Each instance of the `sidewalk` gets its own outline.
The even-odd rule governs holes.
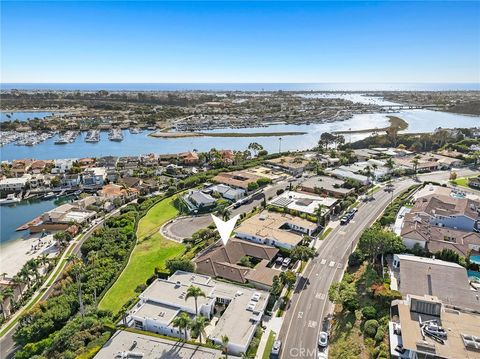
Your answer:
[[[283,322],[285,316],[277,317],[276,314],[277,310],[272,312],[272,317],[266,317],[263,322],[266,329],[265,329],[260,341],[255,358],[261,359],[263,355],[268,339],[271,330],[278,336],[280,332]]]

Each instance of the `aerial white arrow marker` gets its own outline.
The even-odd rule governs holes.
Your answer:
[[[227,221],[226,222],[212,214],[213,215],[211,215],[219,233],[221,238],[224,245],[226,245],[234,228],[237,221],[239,217],[239,215],[234,216],[234,217]]]

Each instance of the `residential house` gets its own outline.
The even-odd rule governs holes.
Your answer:
[[[33,159],[23,159],[19,160],[16,160],[12,161],[12,163],[11,170],[15,177],[21,177],[26,174],[27,174],[31,166],[34,161]]]
[[[80,185],[82,180],[81,175],[79,174],[69,174],[63,176],[62,181],[63,186],[70,187],[76,187]]]
[[[478,189],[480,189],[480,175],[479,175],[475,177],[469,177],[468,180],[468,185],[473,188]]]
[[[322,208],[322,213],[325,214],[329,213],[334,207],[338,200],[336,198],[328,197],[322,197],[318,195],[301,192],[291,191],[285,191],[267,203],[271,205],[282,208],[287,208],[290,210],[311,215],[316,215],[318,208]]]
[[[234,201],[238,201],[239,200],[245,196],[246,192],[244,189],[238,188],[233,188],[229,186],[222,184],[217,184],[219,185],[214,185],[207,187],[204,191],[204,192],[209,193],[214,193],[214,192],[218,193],[224,198],[228,200]]]
[[[76,161],[76,159],[56,159],[58,160],[54,160],[54,166],[51,172],[51,173],[56,174],[63,174],[68,172],[73,166]]]
[[[39,174],[43,172],[46,167],[47,163],[47,161],[39,160],[35,160],[31,165],[29,171],[33,174]]]
[[[82,174],[82,182],[84,186],[103,186],[107,178],[107,171],[105,168],[101,167],[91,167],[85,169]]]
[[[29,182],[30,189],[31,188],[37,188],[43,186],[45,183],[45,175],[38,173],[40,174],[35,174],[31,175]]]
[[[122,186],[114,184],[109,184],[103,186],[101,190],[98,191],[98,195],[110,201],[117,199],[123,202],[126,202],[135,199],[138,195],[139,191],[134,188],[125,188]]]
[[[465,231],[472,231],[478,229],[478,222],[480,218],[480,203],[468,198],[456,198],[453,196],[441,195],[437,195],[426,196],[418,199],[412,209],[411,213],[423,214],[429,217],[429,221],[432,226],[448,227],[449,228]]]
[[[265,165],[278,169],[295,176],[302,174],[308,166],[310,161],[302,156],[283,156],[278,158],[272,159],[265,161]]]
[[[194,260],[196,267],[196,272],[214,277],[221,278],[242,283],[251,283],[257,288],[268,290],[271,288],[273,277],[281,273],[277,270],[268,266],[277,255],[278,249],[274,247],[233,238],[231,238],[225,246],[220,240],[200,253]],[[255,266],[252,268],[240,265],[240,260],[244,257],[254,258]]]
[[[27,186],[30,180],[30,175],[26,175],[18,178],[7,178],[0,180],[0,191],[9,192],[16,192],[23,191]]]
[[[470,285],[467,270],[458,264],[437,259],[401,254],[394,255],[391,273],[391,288],[397,290],[405,297],[410,294],[422,296],[426,295],[438,297],[443,303],[460,307],[480,310],[480,303],[476,296],[480,293],[474,290]]]
[[[95,163],[95,158],[82,158],[78,160],[78,165],[82,168],[84,168],[93,167]]]
[[[189,190],[187,194],[183,197],[184,201],[189,208],[190,212],[201,212],[208,211],[214,208],[216,204],[216,200],[210,195],[201,191],[197,190]]]
[[[356,191],[352,188],[349,189],[344,187],[345,182],[343,180],[328,176],[315,176],[309,178],[300,184],[298,188],[301,191],[319,194],[325,196],[332,196],[338,198],[342,198],[352,194]]]
[[[432,224],[429,216],[419,213],[409,213],[405,214],[403,223],[400,234],[406,247],[412,249],[417,244],[422,248],[431,253],[435,253],[445,249],[449,249],[455,251],[461,256],[468,257],[471,250],[480,251],[480,234],[472,231],[465,231]]]
[[[190,152],[179,153],[178,156],[182,164],[192,166],[190,165],[195,165],[199,163],[199,157],[197,153],[196,152],[188,151]]]
[[[333,176],[344,180],[349,179],[354,180],[361,183],[362,185],[366,185],[370,183],[370,179],[366,176],[354,173],[348,170],[337,168],[335,169],[328,169],[327,172]]]
[[[302,218],[275,212],[264,211],[249,218],[241,223],[235,230],[236,236],[239,238],[262,244],[289,249],[292,249],[303,241],[304,236],[312,236],[319,229],[319,225]]]
[[[117,165],[118,161],[118,157],[114,156],[103,156],[105,157],[100,157],[97,161],[97,166],[99,167],[103,167],[109,169],[115,169]]]
[[[480,338],[480,315],[478,311],[472,311],[457,307],[452,307],[445,303],[435,296],[427,295],[412,295],[407,295],[406,299],[393,301],[391,307],[391,315],[392,319],[389,324],[390,354],[392,358],[412,359],[423,358],[440,358],[444,359],[471,358],[479,358]]]
[[[129,312],[127,318],[128,325],[138,329],[178,338],[183,338],[184,334],[172,325],[173,320],[184,311],[192,317],[200,314],[208,318],[212,318],[217,308],[219,319],[211,322],[212,327],[207,337],[219,346],[223,335],[229,338],[227,349],[230,354],[237,355],[246,352],[262,319],[268,301],[269,293],[265,291],[235,285],[215,280],[208,276],[181,271],[177,271],[167,279],[155,279],[144,292],[140,294],[139,301]],[[187,289],[192,285],[198,287],[205,293],[205,297],[198,297],[196,302],[192,297],[186,298]],[[195,311],[198,306],[198,313]]]
[[[247,191],[248,189],[248,185],[252,183],[256,183],[261,177],[254,174],[249,173],[245,171],[236,171],[232,172],[223,172],[216,175],[213,179],[214,182],[222,184],[227,185],[234,188],[240,188]]]

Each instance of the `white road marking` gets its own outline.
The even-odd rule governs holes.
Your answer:
[[[342,269],[342,263],[338,263],[337,266],[338,269]]]
[[[317,321],[311,321],[311,319],[308,323],[308,327],[311,328],[316,328],[317,324]]]
[[[334,261],[330,261],[329,266],[330,267],[334,267],[335,263]]]
[[[322,266],[323,265],[326,263],[326,259],[322,259],[321,262]]]
[[[298,312],[298,314],[297,318],[300,319],[303,317],[303,312]]]
[[[324,300],[326,296],[325,293],[320,293],[320,292],[316,294],[315,297],[317,299]]]

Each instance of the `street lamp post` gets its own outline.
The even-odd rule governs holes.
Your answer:
[[[281,153],[281,147],[282,139],[280,136],[279,141],[279,153]]]

